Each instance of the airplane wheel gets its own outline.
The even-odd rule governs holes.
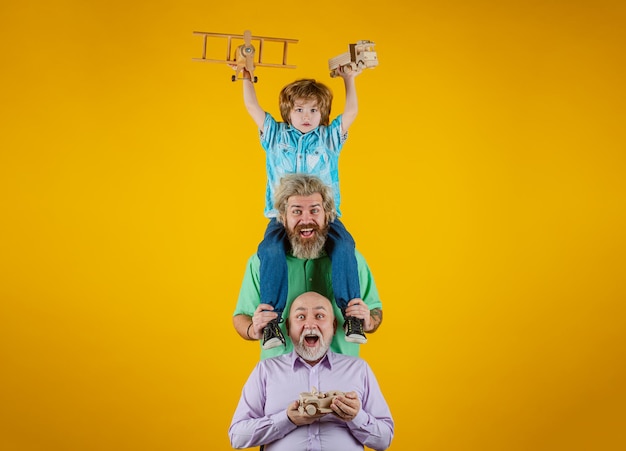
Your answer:
[[[307,405],[305,408],[306,411],[308,415],[313,416],[317,411],[316,407],[313,405]]]

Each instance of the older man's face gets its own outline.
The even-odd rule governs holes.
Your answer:
[[[292,251],[295,256],[299,258],[317,258],[323,247],[326,240],[327,228],[326,213],[323,206],[323,200],[321,194],[316,193],[309,196],[292,196],[288,199],[285,217],[285,225],[292,247]]]
[[[290,308],[289,323],[289,336],[293,342],[296,353],[309,363],[316,363],[326,354],[335,333],[335,319],[333,309],[329,300],[318,293],[309,292],[301,295],[294,300]]]

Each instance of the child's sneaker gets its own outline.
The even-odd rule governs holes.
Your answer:
[[[347,342],[362,344],[366,344],[367,340],[364,333],[363,326],[363,320],[352,316],[345,317],[344,328],[346,337],[345,338]]]
[[[278,324],[282,322],[282,318],[276,318],[268,323],[263,330],[262,348],[266,350],[282,345],[286,346],[284,336]]]

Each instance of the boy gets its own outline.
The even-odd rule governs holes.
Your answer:
[[[270,221],[258,250],[260,262],[260,292],[262,302],[272,306],[278,317],[263,330],[262,348],[269,349],[286,343],[278,324],[282,319],[282,311],[285,307],[287,296],[287,266],[285,260],[286,234],[284,227],[276,219],[276,211],[273,206],[275,189],[283,175],[291,173],[306,173],[318,176],[333,189],[337,217],[341,216],[338,171],[338,156],[347,138],[348,130],[357,115],[358,105],[354,78],[361,72],[338,69],[338,74],[344,81],[346,97],[344,112],[329,123],[333,95],[330,89],[323,84],[311,79],[299,79],[285,86],[279,94],[279,106],[283,122],[278,122],[259,105],[254,86],[247,71],[243,71],[243,95],[245,107],[257,126],[262,146],[266,152],[267,181],[265,215]],[[332,283],[336,301],[343,313],[352,299],[360,299],[360,293],[354,240],[337,218],[330,225],[327,250],[332,262]],[[361,344],[366,342],[362,321],[353,317],[345,317],[346,340]]]

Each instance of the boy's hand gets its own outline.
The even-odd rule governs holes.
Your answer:
[[[247,79],[251,79],[252,78],[250,73],[244,66],[241,71],[242,77],[242,78]],[[236,71],[238,67],[238,65],[236,64],[228,64],[228,66],[232,69]]]
[[[361,69],[353,70],[352,70],[350,66],[340,66],[336,68],[337,75],[343,78],[344,80],[353,78],[359,75],[362,71]]]

